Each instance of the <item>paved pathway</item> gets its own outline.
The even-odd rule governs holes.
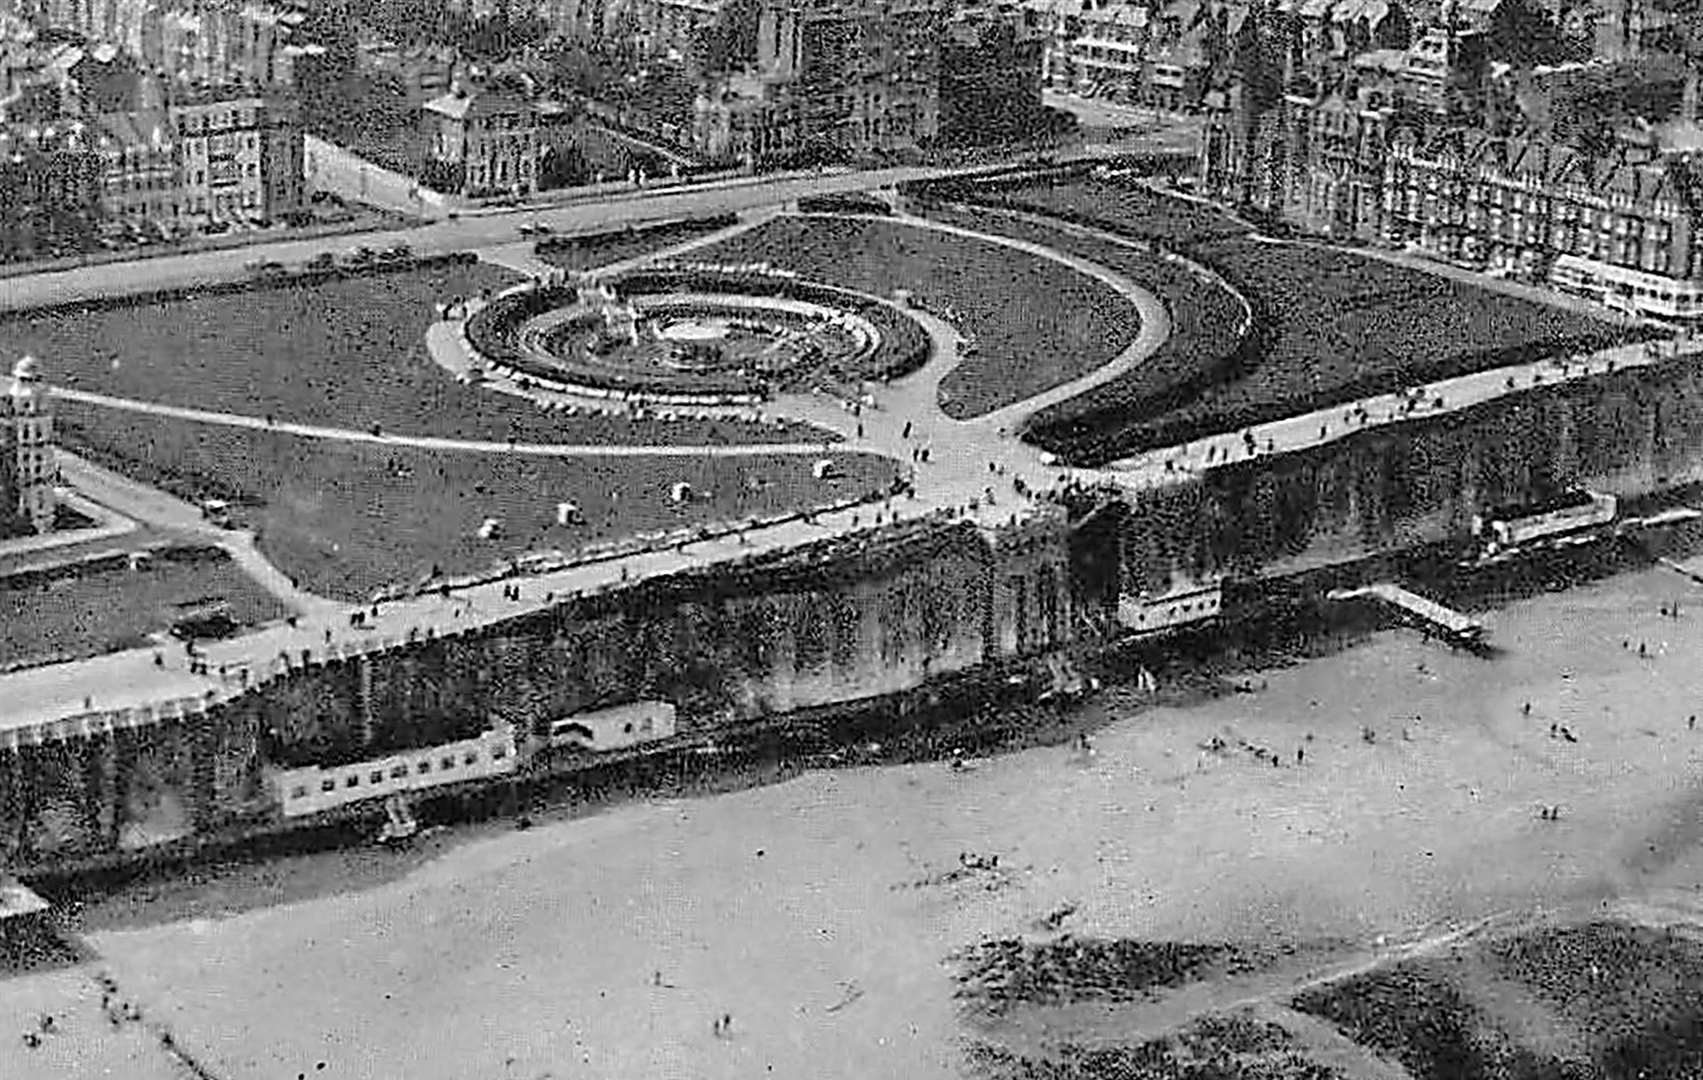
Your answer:
[[[267,431],[294,436],[340,442],[441,451],[547,457],[619,457],[623,458],[752,457],[771,455],[821,455],[823,443],[748,443],[723,445],[563,444],[518,443],[370,432],[282,421],[269,422],[263,418],[140,401],[66,388],[55,388],[54,395],[69,401],[105,408],[221,426]]]
[[[1240,431],[1134,455],[1106,467],[1122,483],[1136,483],[1145,486],[1172,482],[1215,466],[1259,456],[1307,450],[1369,429],[1454,412],[1513,393],[1600,375],[1608,370],[1647,366],[1674,357],[1682,343],[1673,340],[1647,345],[1622,346],[1587,355],[1494,369],[1414,388],[1410,394],[1391,393],[1252,427],[1246,433],[1252,440],[1252,452]]]
[[[479,248],[477,252],[481,261],[504,267],[529,278],[535,279],[545,277],[555,272],[558,268],[538,256],[535,251],[536,241],[526,240],[521,242],[489,245]]]
[[[138,527],[137,522],[85,498],[76,491],[68,488],[55,488],[57,502],[96,522],[92,527],[13,537],[0,542],[0,559],[11,561],[23,556],[115,538],[135,532]]]
[[[205,520],[199,508],[158,489],[96,465],[65,450],[57,450],[60,472],[80,491],[106,506],[147,524],[220,548],[259,584],[291,610],[299,614],[328,615],[345,610],[345,606],[302,590],[260,553],[251,532],[222,529]]]

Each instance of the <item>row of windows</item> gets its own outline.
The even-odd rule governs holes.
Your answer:
[[[420,759],[415,765],[412,773],[407,765],[401,764],[392,767],[387,771],[380,769],[370,770],[366,775],[366,783],[371,786],[383,785],[387,780],[404,780],[411,775],[429,775],[435,770],[431,759]],[[437,770],[443,772],[455,771],[458,767],[473,767],[480,763],[478,751],[468,750],[462,756],[459,763],[454,755],[445,755],[438,761]],[[342,788],[354,789],[362,786],[363,776],[359,771],[352,771],[343,776]],[[326,777],[320,782],[320,793],[333,793],[339,788],[337,777]],[[503,761],[509,755],[506,747],[499,746],[491,748],[490,757],[493,762]],[[309,793],[308,785],[295,785],[290,792],[290,799],[305,799]]]
[[[236,171],[235,175],[253,178],[258,176],[258,163],[254,162],[244,163],[242,168]],[[196,170],[193,174],[193,186],[203,186],[207,181],[207,172],[203,170]],[[225,173],[228,179],[229,170],[215,170],[215,179],[219,178],[219,173]]]
[[[498,115],[489,117],[473,119],[468,125],[469,131],[481,129],[488,131],[497,130],[515,130],[530,129],[537,126],[526,117],[518,115]]]
[[[263,204],[260,196],[251,190],[237,195],[219,196],[210,200],[204,196],[197,196],[179,201],[166,202],[160,199],[148,199],[137,201],[127,201],[108,208],[111,213],[135,218],[176,217],[182,214],[200,214],[208,212],[210,206],[215,213],[257,209]],[[287,192],[279,188],[277,202],[288,202]]]
[[[257,139],[253,136],[232,136],[218,135],[206,140],[189,140],[185,143],[186,155],[193,157],[205,157],[208,153],[219,154],[244,151],[253,152],[257,149]]]
[[[1409,200],[1405,205],[1395,201],[1388,205],[1391,210],[1432,223],[1462,225],[1469,228],[1511,233],[1597,236],[1605,239],[1641,240],[1653,244],[1666,244],[1672,241],[1672,226],[1659,222],[1617,221],[1612,226],[1608,223],[1574,222],[1571,218],[1559,217],[1527,216],[1516,213],[1504,214],[1493,209],[1487,212],[1475,207],[1465,209]]]
[[[1668,221],[1648,219],[1636,216],[1629,217],[1615,212],[1584,207],[1568,202],[1554,201],[1547,198],[1515,192],[1510,199],[1504,199],[1499,188],[1489,199],[1477,192],[1465,196],[1458,188],[1450,191],[1432,192],[1424,196],[1427,205],[1467,204],[1476,210],[1482,208],[1493,214],[1503,212],[1544,214],[1560,222],[1577,220],[1586,225],[1594,223],[1606,229],[1612,226],[1618,231],[1634,230],[1641,225],[1647,229],[1672,230]],[[1422,197],[1416,188],[1409,186],[1404,191],[1410,206]]]
[[[219,113],[206,112],[183,115],[179,117],[179,130],[186,134],[194,132],[204,134],[214,130],[223,130],[241,127],[252,127],[256,124],[257,112],[252,109],[234,109]]]
[[[105,184],[106,190],[112,192],[159,191],[173,190],[177,186],[174,176],[166,175],[143,176],[125,175],[116,177],[108,177]]]
[[[1421,168],[1397,168],[1396,173],[1397,182],[1414,184],[1422,177],[1428,189],[1450,191],[1457,194],[1468,189],[1474,199],[1498,201],[1511,200],[1516,205],[1539,205],[1553,200],[1568,204],[1589,204],[1600,211],[1599,203],[1606,203],[1610,209],[1626,210],[1637,206],[1641,201],[1618,191],[1605,197],[1592,190],[1577,184],[1554,185],[1533,181],[1521,181],[1510,177],[1484,176],[1465,177],[1460,174]],[[1661,216],[1674,216],[1680,212],[1680,206],[1669,197],[1654,199],[1646,211]]]
[[[1181,615],[1203,616],[1217,613],[1219,609],[1217,604],[1210,601],[1202,601],[1168,605],[1164,612],[1165,619],[1172,620]],[[1148,618],[1148,610],[1142,610],[1137,613],[1138,621],[1145,623]]]

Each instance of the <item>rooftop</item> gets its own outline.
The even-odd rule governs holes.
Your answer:
[[[10,919],[42,914],[48,910],[50,905],[25,885],[14,880],[0,880],[0,924]]]
[[[95,121],[102,149],[168,149],[172,146],[174,133],[168,115],[157,111],[105,114]]]
[[[425,110],[456,120],[463,120],[469,117],[481,117],[498,115],[529,114],[535,111],[530,103],[512,94],[499,91],[476,89],[471,91],[459,91],[446,94],[424,105]]]

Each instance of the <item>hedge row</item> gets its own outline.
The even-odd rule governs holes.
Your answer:
[[[477,263],[480,259],[473,252],[455,252],[445,254],[381,260],[359,265],[307,266],[279,273],[193,285],[165,287],[140,292],[83,299],[0,312],[0,321],[27,314],[50,313],[75,314],[178,301],[200,297],[246,293],[260,290],[299,286],[316,286],[327,282],[359,277]]]
[[[534,253],[544,257],[551,254],[643,242],[636,254],[641,254],[659,245],[664,239],[676,236],[686,237],[707,234],[731,227],[739,222],[737,214],[729,212],[706,217],[679,219],[630,226],[593,233],[548,236],[535,242]]]

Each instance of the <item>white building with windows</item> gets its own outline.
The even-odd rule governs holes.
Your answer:
[[[41,380],[35,358],[26,356],[14,365],[11,384],[3,406],[3,422],[0,426],[0,535],[24,531],[43,533],[52,530],[55,506],[54,485],[58,473],[52,439],[52,416],[48,401],[48,389]]]

